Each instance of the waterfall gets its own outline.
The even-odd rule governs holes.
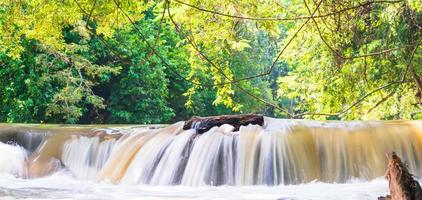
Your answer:
[[[99,137],[83,137],[75,137],[64,143],[63,148],[62,157],[61,159],[63,163],[77,178],[82,179],[86,179],[95,180],[99,172],[107,160],[114,145],[115,141],[111,140],[100,141]]]
[[[32,152],[37,149],[40,144],[44,141],[47,136],[48,138],[48,133],[42,132],[38,132],[29,131],[25,132],[22,132],[17,134],[16,137],[16,142],[22,146],[29,151]]]
[[[194,135],[194,131],[185,131],[178,136],[174,137],[174,141],[171,142],[162,157],[161,161],[157,165],[156,169],[149,183],[153,185],[163,185],[176,184],[180,183],[181,177],[180,175],[185,169],[179,166],[185,166],[189,154],[190,148],[189,143],[192,142]]]
[[[7,144],[0,142],[0,174],[4,173],[7,174],[11,174],[18,177],[26,177],[26,165],[27,153],[23,147],[15,145],[16,144]]]
[[[355,121],[351,122],[329,121],[324,122],[314,121],[265,118],[264,126],[255,125],[241,126],[238,131],[226,124],[219,127],[214,127],[200,135],[194,130],[182,130],[183,122],[156,129],[140,128],[132,129],[120,137],[113,138],[95,135],[86,136],[78,135],[68,136],[58,135],[47,139],[35,154],[47,161],[49,154],[61,159],[62,164],[78,178],[122,184],[175,185],[197,186],[208,185],[271,185],[307,183],[313,180],[342,183],[355,178],[370,180],[384,175],[386,164],[385,153],[394,150],[405,162],[411,171],[417,175],[422,175],[422,122],[418,121]],[[13,157],[25,160],[24,150],[17,146],[3,144],[0,148],[1,156],[7,151],[23,153]],[[0,162],[0,171],[9,171],[17,166],[6,169],[1,168],[7,166],[2,156]],[[59,144],[61,148],[55,148]]]
[[[266,118],[266,125],[262,127],[256,125],[242,126],[238,132],[227,131],[227,126],[215,127],[201,135],[180,129],[179,123],[158,131],[150,131],[148,139],[143,136],[128,143],[135,143],[143,141],[126,170],[120,171],[121,177],[114,177],[117,182],[136,184],[166,185],[179,184],[190,186],[209,185],[263,185],[295,184],[318,180],[328,182],[344,182],[353,178],[372,179],[383,175],[386,163],[385,153],[394,150],[398,152],[416,174],[422,174],[421,166],[422,156],[422,136],[419,128],[412,124],[421,122],[329,122],[295,121],[281,120]],[[120,156],[125,157],[124,153],[118,152]]]

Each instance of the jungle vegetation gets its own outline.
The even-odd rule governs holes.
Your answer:
[[[205,0],[146,0],[142,1],[126,0],[6,0],[0,2],[0,122],[49,123],[168,123],[198,115],[202,116],[239,113],[255,113],[284,118],[329,119],[345,120],[366,119],[422,119],[422,2],[418,0],[262,0],[215,1]]]

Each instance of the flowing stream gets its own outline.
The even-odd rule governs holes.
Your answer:
[[[388,183],[383,177],[386,167],[386,153],[393,150],[403,159],[411,172],[417,176],[422,176],[422,121],[374,121],[366,122],[356,121],[350,122],[328,121],[327,122],[265,118],[264,126],[252,125],[242,126],[239,131],[233,131],[233,127],[229,125],[217,126],[202,134],[197,134],[195,130],[182,130],[183,122],[161,127],[152,126],[140,127],[127,126],[123,127],[70,126],[12,125],[0,124],[0,199],[180,199],[361,199],[372,199],[388,193]]]

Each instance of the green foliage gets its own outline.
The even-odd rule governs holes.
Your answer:
[[[2,69],[0,75],[1,82],[0,86],[2,103],[0,105],[2,112],[4,112],[2,121],[17,122],[43,122],[41,121],[76,123],[85,110],[87,105],[91,104],[100,108],[105,108],[101,97],[97,96],[92,92],[91,87],[100,81],[97,76],[113,73],[117,73],[119,69],[114,69],[109,67],[94,65],[70,51],[68,56],[58,52],[50,51],[37,42],[23,41],[24,46],[27,50],[21,60],[8,59],[7,55],[1,54],[1,64]]]
[[[161,123],[184,119],[192,115],[210,115],[255,112],[273,116],[324,119],[419,119],[422,111],[421,84],[422,67],[420,46],[422,13],[422,4],[417,0],[371,2],[341,1],[270,1],[263,3],[249,0],[231,1],[186,0],[182,1],[147,1],[113,0],[109,1],[87,0],[63,1],[24,0],[20,1],[4,1],[0,3],[0,121],[19,122],[100,123]],[[318,17],[310,20],[312,13]]]
[[[393,4],[373,4],[360,9],[353,10],[336,17],[321,18],[310,20],[306,27],[306,31],[301,31],[283,57],[293,69],[288,76],[279,78],[280,87],[278,95],[287,97],[296,101],[295,112],[300,113],[306,111],[313,113],[333,114],[342,119],[410,119],[413,112],[421,109],[420,101],[414,97],[420,89],[413,79],[413,75],[421,74],[421,63],[420,48],[416,51],[411,63],[409,61],[421,37],[417,22],[421,20],[421,13],[408,7],[407,1]],[[334,2],[324,2],[319,10],[322,12],[330,7],[335,5],[338,9],[344,9],[354,4],[346,3],[339,5]],[[327,115],[307,115],[308,118],[327,119]],[[296,27],[289,31],[294,32],[301,23],[294,23]],[[311,12],[302,7],[298,12]],[[317,4],[312,4],[310,10],[314,10]]]
[[[188,89],[192,87],[192,82],[181,77],[188,77],[189,69],[189,52],[184,43],[165,21],[161,21],[161,15],[154,13],[153,6],[142,15],[146,18],[139,21],[136,25],[143,34],[150,36],[147,41],[154,46],[156,51],[170,65],[165,65],[159,57],[153,53],[146,42],[142,39],[134,26],[126,26],[114,30],[111,36],[99,35],[97,23],[92,21],[89,27],[85,21],[79,21],[74,25],[62,28],[62,33],[61,37],[64,43],[60,50],[45,43],[25,37],[19,40],[20,45],[25,49],[16,56],[12,56],[6,51],[0,54],[4,70],[0,70],[4,88],[0,94],[4,101],[0,105],[2,109],[1,121],[17,122],[96,123],[161,123],[184,119],[194,115],[228,114],[234,112],[224,106],[214,105],[218,88],[201,88],[188,98],[196,99],[188,108],[184,106],[187,101],[185,94]],[[210,78],[205,72],[202,76]],[[33,85],[25,85],[21,83],[27,83]]]
[[[131,28],[130,29],[117,31],[114,37],[110,40],[110,44],[121,54],[125,55],[126,59],[130,60],[130,63],[124,65],[122,72],[111,86],[111,92],[109,102],[110,122],[152,123],[159,123],[165,121],[169,121],[174,115],[174,111],[168,106],[169,94],[169,80],[167,76],[168,71],[156,55],[148,49],[147,44],[141,40],[136,31]],[[155,43],[155,38],[151,37],[150,42],[156,46],[160,55],[172,59],[172,63],[178,66],[182,69],[187,66],[186,59],[186,53],[180,50],[174,48],[179,39],[165,26],[161,27],[160,38]],[[159,28],[158,24],[153,22],[153,19],[147,19],[137,23],[137,26],[142,27],[143,34],[153,36]]]

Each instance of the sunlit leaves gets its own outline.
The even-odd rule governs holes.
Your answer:
[[[11,57],[18,58],[21,51],[16,51],[10,47],[20,49],[19,40],[23,37],[36,40],[56,50],[60,50],[64,48],[64,43],[62,31],[64,27],[73,26],[80,26],[85,23],[80,20],[88,20],[84,17],[89,17],[90,21],[95,21],[97,33],[106,37],[111,37],[115,29],[126,26],[131,22],[120,12],[119,7],[123,9],[130,14],[131,18],[136,21],[143,17],[142,13],[152,5],[151,3],[144,3],[144,1],[132,1],[112,0],[108,1],[92,0],[53,1],[38,0],[20,1],[14,1],[10,0],[5,2],[0,5],[2,23],[0,23],[0,37],[3,44],[0,46],[3,51],[8,50]],[[81,30],[81,35],[88,37],[86,30]]]
[[[299,0],[258,2],[249,0],[233,1],[180,0],[188,5],[175,1],[87,0],[58,1],[28,0],[13,1],[8,0],[0,2],[0,56],[10,69],[1,72],[4,77],[22,73],[18,81],[6,79],[1,87],[4,92],[3,114],[9,121],[24,120],[14,112],[37,113],[35,118],[39,119],[46,115],[59,121],[76,122],[89,112],[105,111],[106,118],[114,122],[154,123],[168,120],[180,111],[186,113],[193,111],[200,114],[240,112],[268,112],[288,116],[287,111],[277,111],[259,103],[263,101],[285,107],[295,115],[306,112],[335,114],[335,117],[305,115],[307,118],[330,119],[393,119],[414,117],[421,107],[414,97],[417,92],[411,73],[422,74],[420,50],[416,51],[412,65],[408,65],[416,40],[420,37],[421,1],[386,2],[350,1],[323,1],[317,11],[318,1],[303,1]],[[290,18],[302,17],[295,20],[264,20],[263,18]],[[392,82],[401,82],[371,93],[376,89]],[[285,49],[278,62],[273,65],[278,52]],[[314,9],[318,18],[308,19]],[[158,34],[158,25],[165,27],[162,33]],[[231,82],[243,78],[248,81]],[[157,52],[152,51],[150,45],[154,46]],[[139,33],[146,35],[141,40]],[[304,27],[296,34],[304,22]],[[247,78],[265,74],[257,78]]]
[[[415,99],[416,89],[410,75],[406,77],[406,81],[402,83],[389,84],[393,82],[400,82],[406,69],[411,51],[421,33],[413,30],[415,26],[413,19],[422,15],[414,10],[410,10],[405,3],[387,4],[379,3],[346,12],[339,16],[317,19],[312,23],[307,25],[305,33],[299,34],[298,39],[293,42],[284,57],[293,68],[287,77],[279,78],[279,95],[288,97],[297,101],[296,114],[306,110],[313,113],[327,113],[343,119],[407,119],[415,116],[410,113],[420,109],[420,105]],[[347,7],[349,3],[340,4],[328,1],[324,3],[320,12],[327,13],[326,7],[335,4],[336,9],[341,9]],[[308,118],[325,119],[330,117],[322,115],[307,115]],[[418,68],[422,60],[414,58],[413,65]],[[390,85],[380,90],[376,90],[385,85]],[[302,25],[298,21],[296,27]],[[374,55],[364,56],[368,54]]]

